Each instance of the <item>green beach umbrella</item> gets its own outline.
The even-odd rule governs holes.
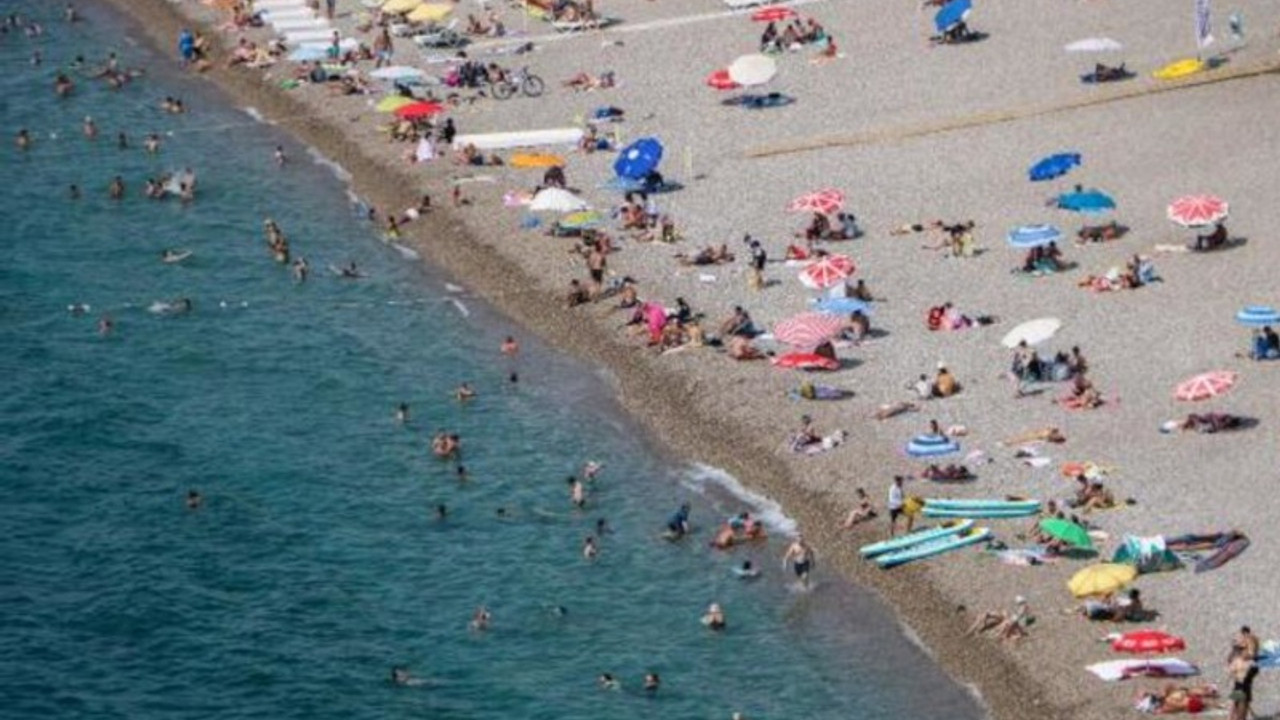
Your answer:
[[[1040,521],[1040,527],[1043,532],[1076,548],[1087,550],[1093,549],[1093,542],[1085,528],[1067,520],[1056,518],[1050,518]]]

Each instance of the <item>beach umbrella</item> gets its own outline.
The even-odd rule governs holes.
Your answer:
[[[537,168],[541,169],[553,167],[563,167],[567,162],[562,156],[544,153],[515,153],[510,158],[507,164],[513,167],[525,169],[532,168]]]
[[[1116,205],[1114,200],[1106,194],[1097,190],[1084,190],[1086,191],[1065,193],[1058,196],[1055,203],[1059,209],[1067,210],[1073,212],[1088,214],[1103,213],[1115,209]]]
[[[374,107],[375,111],[383,113],[390,113],[417,102],[414,99],[402,96],[394,95],[383,97]]]
[[[633,179],[642,179],[657,168],[663,156],[663,146],[655,137],[645,137],[637,140],[621,150],[613,166],[617,177]]]
[[[596,211],[586,210],[571,213],[564,216],[558,222],[560,227],[571,230],[582,229],[595,226],[603,222],[604,218],[602,214]]]
[[[373,79],[394,81],[401,80],[414,80],[424,78],[426,74],[422,69],[407,66],[390,66],[373,70],[369,75]]]
[[[792,352],[775,357],[771,362],[775,367],[791,369],[808,370],[822,370],[831,371],[839,368],[839,361],[813,353],[805,352]]]
[[[809,265],[802,270],[798,276],[802,284],[811,289],[826,289],[840,284],[857,269],[851,259],[842,255],[828,255]]]
[[[1104,37],[1096,37],[1094,38],[1088,38],[1073,42],[1065,46],[1064,49],[1069,52],[1111,52],[1123,50],[1123,46],[1119,41]]]
[[[1101,563],[1086,567],[1074,574],[1067,584],[1069,591],[1076,597],[1100,596],[1113,593],[1122,588],[1138,576],[1137,568],[1131,564]]]
[[[855,298],[841,297],[829,297],[814,300],[813,305],[817,311],[836,315],[847,316],[855,312],[860,312],[865,315],[871,315],[871,304]]]
[[[417,101],[407,105],[405,105],[395,110],[393,114],[405,119],[414,119],[427,117],[444,112],[447,108],[442,104],[437,102]]]
[[[1202,60],[1195,58],[1185,58],[1171,63],[1153,72],[1151,75],[1157,79],[1170,80],[1182,78],[1199,72],[1205,68],[1205,64]]]
[[[1263,327],[1280,323],[1280,312],[1268,306],[1247,306],[1236,313],[1235,319],[1238,323],[1250,327]]]
[[[828,215],[836,213],[843,209],[845,198],[844,193],[836,189],[829,188],[807,193],[796,198],[789,203],[786,209],[790,212],[799,212],[803,213],[814,212]]]
[[[1226,393],[1234,386],[1237,376],[1236,372],[1219,370],[1197,375],[1181,382],[1174,388],[1174,398],[1180,401],[1200,401],[1217,397]]]
[[[797,347],[812,348],[830,340],[839,334],[844,325],[843,317],[817,312],[807,312],[779,322],[774,326],[773,333],[776,340]]]
[[[789,7],[776,5],[762,8],[756,11],[750,16],[752,21],[765,23],[782,21],[798,17],[797,13]]]
[[[291,51],[287,58],[290,62],[312,62],[325,59],[327,56],[327,48],[312,45],[303,45]]]
[[[945,33],[953,27],[966,20],[972,8],[972,0],[951,0],[937,12],[934,19],[935,27],[939,33]]]
[[[1078,524],[1061,518],[1046,518],[1039,523],[1040,529],[1046,534],[1079,549],[1088,550],[1093,549],[1093,543],[1086,529]]]
[[[1114,651],[1138,654],[1155,654],[1186,650],[1186,643],[1182,638],[1163,631],[1147,629],[1124,633],[1110,645]]]
[[[706,77],[705,83],[709,86],[717,90],[730,90],[742,87],[730,77],[728,69],[723,68],[714,71]]]
[[[544,211],[563,213],[570,213],[588,209],[587,203],[576,195],[564,189],[558,188],[545,188],[535,195],[529,205],[530,210],[537,212]]]
[[[1007,348],[1014,348],[1024,341],[1029,345],[1036,345],[1052,337],[1063,324],[1058,318],[1047,317],[1027,321],[1015,327],[1004,336],[1000,343]]]
[[[1209,225],[1225,219],[1229,213],[1229,203],[1216,196],[1208,194],[1186,195],[1173,201],[1167,208],[1166,214],[1169,220],[1184,227],[1197,227]]]
[[[729,78],[734,82],[744,87],[750,87],[762,85],[768,83],[777,74],[777,62],[771,57],[759,53],[740,56],[728,68]]]
[[[942,435],[922,434],[914,437],[905,446],[906,455],[917,458],[930,458],[939,457],[960,452],[960,446],[955,440]]]
[[[1015,248],[1026,249],[1045,246],[1062,239],[1061,232],[1053,225],[1040,224],[1019,226],[1010,231],[1007,237],[1008,243]]]
[[[424,0],[388,0],[380,7],[384,12],[393,14],[406,13],[412,11],[424,2]]]
[[[1082,164],[1082,156],[1078,153],[1069,152],[1051,155],[1043,158],[1036,162],[1028,171],[1029,179],[1033,182],[1047,181],[1067,174],[1073,168]]]
[[[425,3],[419,5],[407,14],[407,20],[414,23],[426,23],[437,22],[445,18],[452,12],[453,8],[451,4],[443,3]]]

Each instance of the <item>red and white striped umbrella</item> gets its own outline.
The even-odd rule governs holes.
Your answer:
[[[797,17],[797,13],[789,7],[775,5],[763,8],[754,12],[751,16],[751,20],[758,22],[778,22]]]
[[[841,255],[827,255],[804,268],[799,274],[799,280],[807,287],[818,290],[826,289],[839,284],[855,271],[854,263],[849,257]]]
[[[840,211],[844,205],[845,196],[841,191],[829,188],[808,193],[793,200],[787,207],[788,212],[815,212],[825,214],[832,214]]]
[[[730,90],[742,87],[732,80],[727,69],[722,68],[715,71],[708,75],[705,82],[708,86],[718,90]]]
[[[775,324],[773,334],[776,340],[794,346],[804,348],[812,348],[832,339],[840,332],[845,322],[842,317],[818,312],[806,312]]]
[[[1219,370],[1205,373],[1192,377],[1178,384],[1174,391],[1174,398],[1181,401],[1199,401],[1216,397],[1225,394],[1234,386],[1237,376],[1236,372]]]
[[[1227,202],[1213,195],[1201,194],[1181,197],[1171,203],[1167,209],[1167,216],[1170,221],[1185,227],[1196,227],[1208,225],[1225,219],[1229,212],[1229,206]]]

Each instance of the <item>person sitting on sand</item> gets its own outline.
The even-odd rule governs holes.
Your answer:
[[[813,444],[822,443],[822,438],[821,434],[817,432],[813,425],[813,421],[810,415],[801,415],[801,427],[792,435],[791,444],[793,450],[797,450]]]
[[[831,233],[831,226],[830,219],[824,214],[816,211],[812,216],[810,223],[801,234],[797,234],[797,237],[802,237],[808,241],[816,241],[826,239]]]
[[[729,252],[726,243],[722,243],[718,246],[708,245],[691,256],[685,253],[678,253],[674,256],[681,265],[688,266],[704,266],[732,262],[734,258],[733,254]]]
[[[578,278],[570,279],[569,288],[565,296],[565,303],[567,308],[573,308],[590,302],[590,294],[587,288],[586,289]]]
[[[741,335],[735,335],[729,338],[727,345],[727,353],[730,358],[741,361],[766,359],[767,355],[752,344],[750,339]]]
[[[1198,251],[1208,251],[1220,248],[1226,244],[1228,240],[1228,232],[1224,222],[1216,222],[1212,232],[1206,235],[1197,235],[1191,249]]]
[[[1094,621],[1127,622],[1146,622],[1150,620],[1153,613],[1145,609],[1140,592],[1137,588],[1131,588],[1123,598],[1115,598],[1109,595],[1100,600],[1087,600],[1076,610],[1087,619]]]
[[[970,636],[993,632],[995,637],[1006,642],[1015,642],[1020,639],[1028,636],[1028,628],[1034,620],[1027,601],[1023,596],[1017,596],[1014,601],[1014,607],[1011,612],[997,611],[988,611],[984,613],[973,622],[965,632],[965,636]]]
[[[1080,506],[1082,513],[1088,513],[1094,510],[1100,510],[1114,508],[1116,505],[1114,494],[1100,481],[1095,480],[1090,485]]]
[[[862,487],[855,489],[855,497],[856,505],[848,514],[839,527],[846,529],[851,529],[858,524],[874,519],[877,515],[877,512],[873,506],[867,493]]]
[[[871,329],[870,321],[867,315],[860,310],[851,313],[849,317],[845,322],[844,326],[841,331],[840,336],[856,344],[861,342],[869,333]]]
[[[734,306],[733,311],[729,318],[722,322],[719,329],[722,336],[739,336],[745,338],[752,338],[759,334],[750,316],[742,306]]]
[[[955,378],[947,368],[940,363],[931,388],[932,396],[938,398],[946,398],[955,395],[959,390],[959,385]]]
[[[1155,714],[1175,714],[1179,713],[1198,714],[1209,708],[1218,708],[1219,689],[1211,684],[1195,686],[1179,686],[1169,683],[1159,692],[1140,692],[1134,707],[1141,712]]]
[[[1066,399],[1066,404],[1071,407],[1082,409],[1094,409],[1102,404],[1101,394],[1084,374],[1080,373],[1074,376],[1070,392]]]
[[[1110,66],[1100,63],[1095,63],[1093,75],[1094,82],[1100,83],[1111,82],[1124,79],[1128,77],[1128,72],[1125,63],[1122,63],[1118,66]]]

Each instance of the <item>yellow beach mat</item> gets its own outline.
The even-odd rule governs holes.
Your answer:
[[[418,23],[423,23],[438,22],[447,16],[452,12],[453,8],[452,4],[442,3],[425,3],[418,6],[407,15],[407,19],[411,22]]]
[[[382,98],[375,106],[375,111],[383,113],[391,113],[407,105],[413,104],[416,100],[402,96],[393,95]]]
[[[539,168],[562,167],[566,164],[565,159],[559,155],[535,153],[516,153],[511,156],[508,163],[510,166],[520,168]]]
[[[1205,68],[1205,63],[1199,59],[1191,58],[1187,58],[1169,64],[1152,73],[1154,78],[1168,80],[1182,78],[1199,72]]]
[[[381,9],[385,12],[390,13],[405,13],[413,10],[423,3],[423,0],[389,0],[383,4]]]

